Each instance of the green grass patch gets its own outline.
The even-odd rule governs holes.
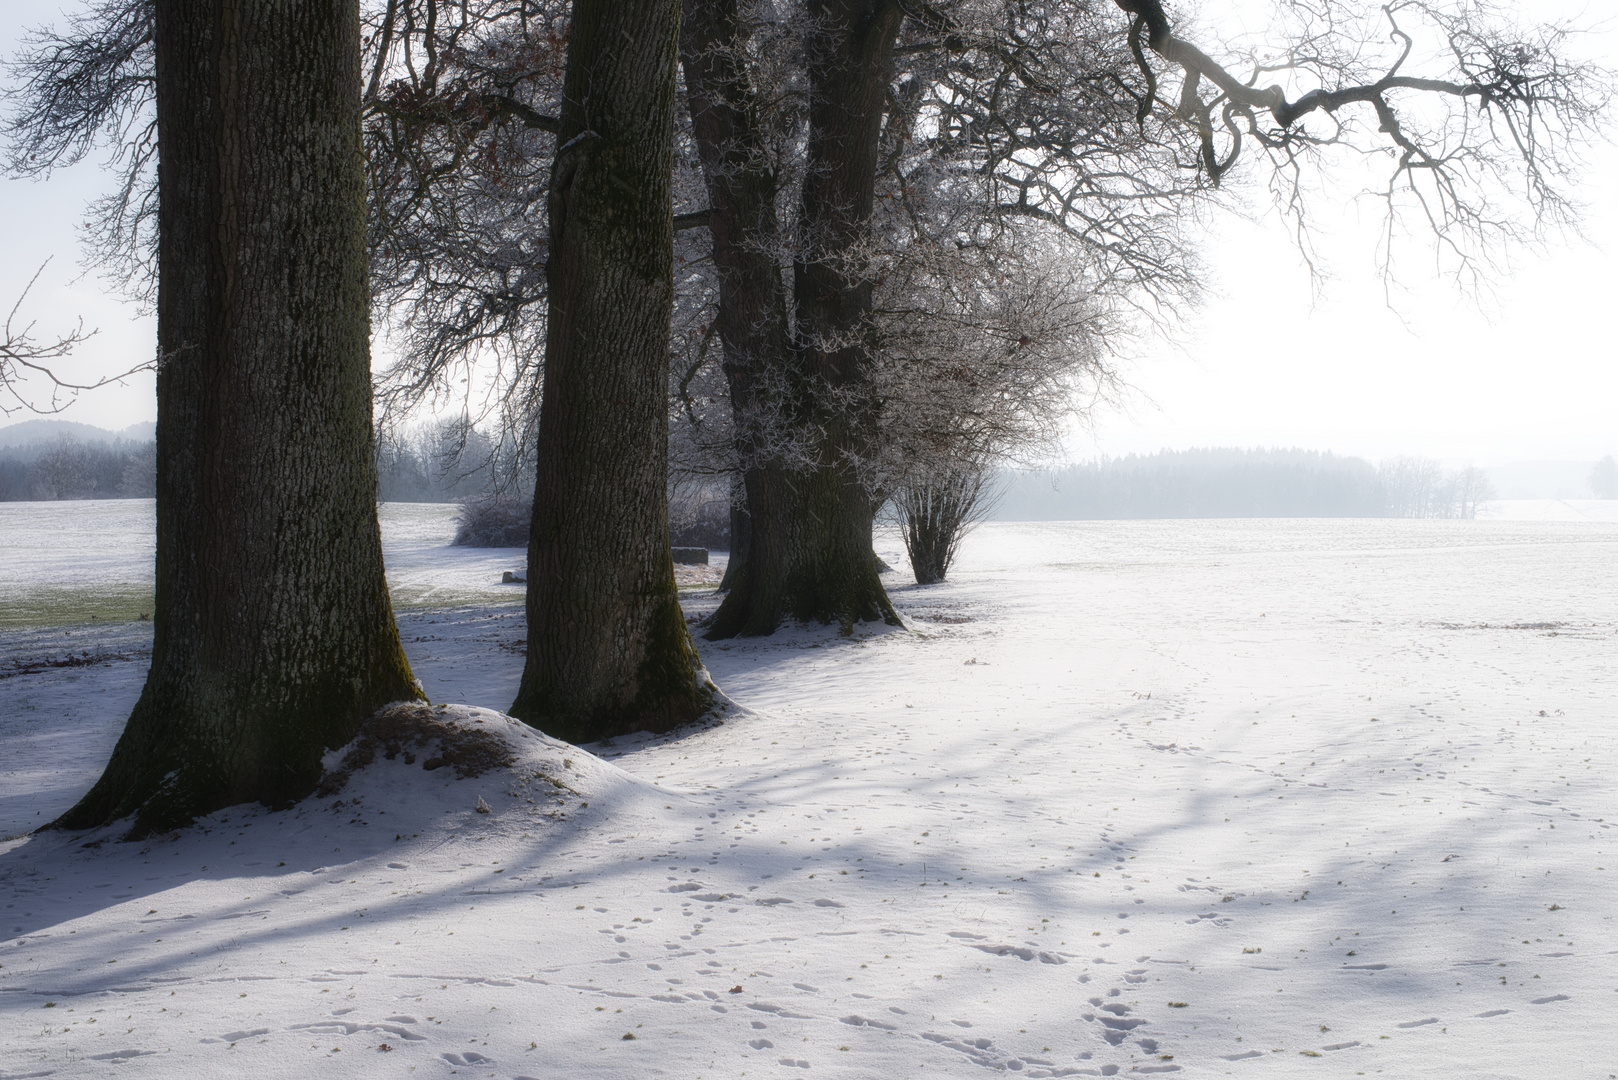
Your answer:
[[[154,609],[154,589],[150,586],[124,585],[83,585],[79,586],[39,586],[20,594],[0,595],[0,629],[12,630],[75,625],[96,622],[124,622],[137,620],[142,613],[149,617]]]

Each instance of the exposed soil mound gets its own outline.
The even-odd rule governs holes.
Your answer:
[[[383,708],[366,721],[337,768],[328,771],[316,793],[323,798],[341,792],[354,772],[372,763],[379,752],[387,761],[403,756],[406,765],[421,760],[423,770],[432,771],[448,765],[459,779],[472,778],[516,762],[515,752],[506,739],[492,730],[480,729],[482,718],[457,716],[458,722],[449,722],[449,707],[402,701]]]

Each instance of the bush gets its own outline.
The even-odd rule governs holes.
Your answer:
[[[701,547],[722,551],[731,551],[731,498],[723,488],[686,485],[671,485],[669,508],[671,541],[674,546]]]
[[[463,500],[456,518],[457,529],[451,545],[479,547],[527,547],[532,513],[532,501],[512,498],[503,500],[496,496]]]

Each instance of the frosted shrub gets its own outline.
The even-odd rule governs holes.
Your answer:
[[[456,546],[487,547],[527,547],[533,502],[514,498],[484,497],[464,500],[456,517],[456,531],[452,544]]]

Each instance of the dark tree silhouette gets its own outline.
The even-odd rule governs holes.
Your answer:
[[[383,574],[371,425],[363,168],[358,129],[360,41],[357,6],[297,0],[257,5],[161,0],[155,5],[155,93],[159,152],[158,287],[157,566],[153,661],[145,687],[100,781],[54,826],[85,829],[134,814],[133,836],[183,825],[202,813],[249,800],[281,805],[308,794],[320,778],[322,752],[349,740],[366,717],[387,702],[421,696],[399,642]]]
[[[544,386],[539,419],[534,510],[529,543],[527,659],[512,714],[556,736],[579,742],[636,730],[664,731],[705,711],[713,691],[690,638],[678,599],[668,536],[667,380],[673,289],[672,157],[680,11],[678,0],[575,0],[556,153],[549,187],[550,245]]]

